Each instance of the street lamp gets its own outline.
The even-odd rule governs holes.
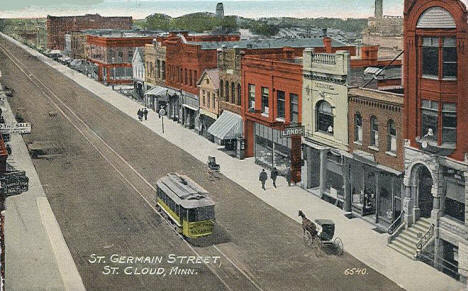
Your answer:
[[[113,78],[112,82],[113,80],[112,86],[112,90],[114,90],[115,74],[115,67],[113,66],[112,68],[113,74]],[[113,64],[114,66],[115,58],[116,57],[112,57],[112,66]]]

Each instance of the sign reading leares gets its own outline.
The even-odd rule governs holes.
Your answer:
[[[11,172],[7,172],[1,175],[0,176],[0,186],[1,184],[0,192],[6,196],[17,195],[27,191],[28,190],[29,178],[26,176],[25,171],[15,171]]]
[[[304,126],[290,126],[292,127],[287,127],[282,130],[281,133],[281,137],[288,137],[297,135],[302,136],[304,135]]]

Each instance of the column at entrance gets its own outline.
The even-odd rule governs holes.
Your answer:
[[[348,158],[344,158],[343,171],[343,181],[344,199],[343,211],[350,213],[352,210],[351,201],[351,195],[352,195],[350,187],[350,167]]]
[[[327,176],[326,178],[327,166],[327,155],[328,149],[321,149],[320,152],[320,197],[322,197],[324,192],[325,192],[326,186]]]

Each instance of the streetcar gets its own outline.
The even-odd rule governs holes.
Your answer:
[[[208,192],[186,175],[175,173],[169,173],[157,181],[156,200],[156,208],[165,219],[169,221],[177,232],[188,238],[197,238],[207,236],[212,234],[214,228],[215,218],[215,202],[208,196]]]

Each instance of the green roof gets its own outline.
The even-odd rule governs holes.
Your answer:
[[[224,47],[227,48],[232,48],[236,47],[241,49],[250,48],[254,49],[277,48],[290,47],[307,48],[322,47],[324,46],[322,38],[305,38],[303,39],[277,39],[255,40],[226,41],[222,42],[195,42],[189,41],[186,43],[190,44],[199,45],[201,48],[206,50],[211,49],[215,49]],[[338,40],[332,39],[332,47],[339,47],[346,46],[348,45]]]

